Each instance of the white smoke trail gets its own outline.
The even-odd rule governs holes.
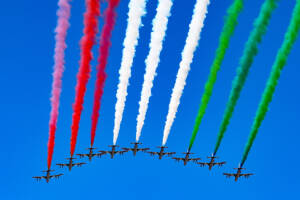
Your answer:
[[[153,21],[153,26],[151,35],[150,50],[147,58],[145,62],[146,64],[146,72],[144,76],[144,81],[141,95],[141,99],[139,103],[140,107],[139,108],[139,114],[137,118],[136,137],[136,141],[139,141],[140,136],[142,128],[144,124],[145,116],[147,111],[150,95],[151,97],[151,90],[153,86],[153,82],[160,59],[160,55],[162,48],[163,41],[165,37],[167,28],[168,20],[169,15],[170,17],[171,8],[173,4],[172,0],[159,0],[158,6],[156,10],[157,12],[155,17]]]
[[[115,117],[113,135],[114,133],[113,143],[116,144],[119,133],[121,123],[127,95],[127,90],[129,83],[129,79],[131,75],[131,69],[135,53],[135,49],[138,43],[139,33],[139,29],[142,24],[142,19],[141,21],[142,16],[146,14],[145,8],[146,4],[146,0],[131,0],[129,4],[128,21],[127,29],[126,34],[123,45],[124,46],[122,59],[121,66],[119,72],[120,76],[119,77],[119,81],[117,93],[116,98],[117,96],[117,102],[115,106]]]
[[[189,31],[188,35],[184,49],[182,53],[182,59],[173,90],[169,106],[169,109],[165,125],[162,145],[165,146],[172,125],[176,116],[177,111],[184,88],[186,84],[186,79],[188,74],[190,70],[190,65],[192,62],[195,51],[199,41],[202,28],[203,28],[208,6],[210,2],[209,0],[197,0],[194,9],[194,13],[191,22],[189,26]]]

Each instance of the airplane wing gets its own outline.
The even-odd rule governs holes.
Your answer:
[[[191,158],[193,159],[189,159],[189,160],[194,162],[197,163],[197,161],[202,160],[199,158]]]
[[[57,175],[52,175],[49,177],[50,179],[53,178],[58,178],[64,174],[59,174]]]
[[[236,174],[223,173],[223,175],[224,175],[228,178],[236,176],[234,175]]]
[[[75,154],[81,158],[88,156],[90,155],[87,154]]]
[[[139,150],[143,151],[141,152],[145,152],[151,149],[149,148],[144,148]]]
[[[146,152],[148,153],[152,156],[159,154],[156,152]]]
[[[183,158],[171,158],[173,159],[179,162],[180,161],[185,159]]]
[[[114,153],[122,155],[127,152],[129,151],[125,150],[123,151],[117,151]]]
[[[219,163],[214,163],[214,164],[219,166],[220,167],[224,165],[225,164],[227,163],[225,162],[221,162]]]
[[[73,166],[77,166],[80,167],[85,164],[87,163],[76,163],[74,164],[73,165]]]
[[[173,154],[177,154],[175,152],[171,152],[169,153],[165,153],[165,155],[170,156],[175,155]]]
[[[148,148],[141,148],[136,150],[138,151],[136,152],[145,152],[150,149]],[[127,150],[125,148],[122,149]]]
[[[39,176],[41,177],[31,177],[37,180],[38,181],[39,181],[44,178],[46,177],[43,176]]]
[[[246,178],[248,178],[253,175],[255,174],[250,173],[248,174],[243,174],[239,175],[242,177],[242,176]]]
[[[50,176],[52,177],[50,178],[55,177],[53,178],[58,178],[64,174],[59,174],[57,175]]]
[[[208,163],[200,162],[197,163],[202,167],[204,167],[204,166],[208,165]]]
[[[100,157],[106,153],[98,153],[96,154],[92,154],[92,158],[93,157],[95,156]]]
[[[62,167],[67,166],[69,166],[69,164],[55,164],[57,165],[62,168]]]
[[[99,151],[102,155],[107,154],[111,153],[108,151]]]

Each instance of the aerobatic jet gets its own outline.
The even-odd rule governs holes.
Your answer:
[[[169,157],[177,153],[173,152],[165,152],[165,149],[169,147],[163,146],[161,146],[156,148],[160,148],[160,151],[156,152],[146,152],[148,153],[152,156],[158,155],[159,159],[160,160],[161,160],[163,156],[167,156]]]
[[[71,171],[74,166],[76,166],[80,167],[85,164],[87,164],[83,162],[79,163],[73,163],[73,160],[77,158],[69,157],[71,158],[65,158],[70,161],[68,162],[70,163],[56,164],[57,165],[62,168],[64,167],[68,167],[69,171]]]
[[[210,171],[214,166],[218,166],[220,167],[224,165],[225,164],[227,163],[225,162],[215,162],[215,159],[218,159],[218,157],[216,157],[213,153],[211,157],[206,157],[212,160],[209,161],[211,162],[198,162],[198,163],[201,167],[208,166],[209,168]]]
[[[136,156],[137,152],[145,152],[151,148],[139,148],[138,145],[142,145],[142,143],[136,142],[132,142],[134,143],[130,143],[134,145],[134,147],[132,148],[121,148],[127,152],[130,151],[132,151],[134,156]]]
[[[95,148],[89,147],[91,148],[87,148],[88,151],[89,149],[89,153],[87,154],[75,154],[77,155],[81,158],[86,157],[88,157],[90,162],[91,162],[93,157],[100,157],[104,154],[102,153],[93,153],[93,150],[97,149]]]
[[[64,174],[51,175],[51,172],[55,171],[53,170],[47,169],[49,170],[43,171],[41,172],[46,172],[46,176],[41,176],[31,177],[37,180],[38,181],[42,180],[40,179],[45,179],[48,184],[50,180],[51,179],[55,178],[57,179]]]
[[[237,182],[240,177],[244,177],[247,178],[255,174],[251,173],[245,174],[242,174],[242,170],[245,170],[245,168],[242,168],[240,164],[238,168],[233,168],[238,171],[236,172],[238,173],[229,174],[231,173],[223,173],[223,176],[224,174],[227,178],[234,177],[236,182]]]
[[[112,148],[111,151],[98,151],[104,155],[105,154],[110,154],[111,155],[111,159],[113,159],[116,154],[118,154],[122,155],[126,152],[128,151],[123,150],[125,151],[116,151],[116,147],[120,147],[117,145],[110,145],[108,146]]]
[[[171,158],[174,159],[179,162],[182,161],[183,161],[184,165],[185,166],[186,166],[188,162],[192,161],[196,163],[198,163],[196,162],[202,159],[200,158],[190,158],[190,155],[195,153],[192,153],[188,151],[189,152],[186,152],[182,153],[186,155],[186,156],[182,158],[177,157]]]

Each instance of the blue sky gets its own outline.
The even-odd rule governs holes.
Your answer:
[[[61,179],[48,184],[35,182],[31,177],[41,175],[40,171],[46,169],[49,112],[50,108],[49,98],[51,89],[54,41],[54,29],[56,25],[57,1],[46,1],[28,0],[26,1],[3,1],[0,8],[1,40],[0,54],[2,69],[0,81],[2,95],[0,99],[2,136],[0,149],[3,153],[0,163],[1,169],[0,199],[22,200],[73,199],[142,199],[146,200],[159,199],[207,198],[218,199],[299,199],[299,178],[298,167],[300,160],[298,155],[300,95],[297,91],[300,80],[298,76],[300,70],[297,56],[300,52],[300,40],[296,42],[282,75],[269,111],[245,165],[249,172],[254,172],[255,176],[237,183],[226,179],[221,175],[223,171],[230,172],[240,161],[250,128],[266,82],[277,52],[283,40],[295,1],[282,0],[274,12],[269,28],[259,48],[260,52],[255,60],[218,155],[229,163],[224,167],[210,172],[192,164],[185,167],[176,163],[170,159],[159,161],[141,153],[135,159],[130,154],[112,160],[107,158],[101,159],[81,168],[77,168],[71,173],[61,170],[66,175]],[[182,1],[175,0],[157,74],[141,140],[145,146],[153,148],[161,144],[162,134],[172,88],[174,84],[195,0]],[[232,0],[216,1],[212,0],[201,38],[186,85],[179,110],[167,144],[170,151],[185,152],[188,146],[203,89],[217,47],[225,13]],[[236,69],[254,20],[264,0],[256,1],[245,1],[245,7],[239,18],[239,23],[218,76],[213,95],[192,151],[204,159],[213,149],[217,134]],[[79,46],[83,25],[84,0],[72,1],[71,27],[67,38],[66,65],[63,81],[63,88],[53,164],[63,161],[69,154],[70,131],[72,110],[80,51]],[[112,45],[107,70],[108,74],[95,144],[100,149],[106,149],[112,142],[112,135],[118,76],[122,53],[122,45],[127,24],[128,0],[121,0],[116,26],[112,38]],[[135,139],[136,118],[145,68],[144,61],[148,53],[150,36],[157,0],[149,0],[147,4],[147,14],[143,19],[139,42],[133,66],[125,111],[118,142],[122,146],[126,146]],[[83,152],[89,144],[96,62],[92,61],[92,77],[88,85],[79,133],[76,153]]]

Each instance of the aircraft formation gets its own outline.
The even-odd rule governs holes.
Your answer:
[[[200,162],[201,158],[195,158],[190,156],[195,154],[189,151],[183,152],[184,156],[182,157],[173,157],[177,152],[168,152],[165,150],[169,147],[163,146],[157,147],[160,151],[150,151],[149,152],[150,148],[142,148],[138,146],[143,144],[139,142],[132,142],[133,147],[117,149],[120,148],[118,145],[109,145],[110,150],[104,150],[96,151],[96,148],[91,147],[87,149],[89,153],[79,154],[75,154],[81,158],[87,158],[91,163],[93,158],[100,158],[103,156],[108,155],[112,159],[114,159],[116,155],[123,155],[126,153],[132,152],[132,156],[136,156],[138,152],[146,153],[152,156],[156,156],[160,160],[166,157],[173,159],[178,162],[182,162],[185,167],[189,162],[197,164],[201,167],[205,167],[207,166],[209,170],[216,166],[221,167],[227,163],[225,162],[216,162],[217,156],[213,155],[206,157],[211,160],[208,162]],[[55,164],[61,168],[67,168],[70,172],[73,167],[81,167],[88,163],[82,162],[74,162],[75,157],[65,158],[70,161],[67,163],[61,163]],[[235,173],[224,173],[222,174],[228,178],[233,177],[237,182],[239,178],[243,177],[247,178],[255,174],[252,173],[244,174],[241,172],[246,168],[242,168],[240,164],[237,168],[233,168],[238,171]],[[57,179],[64,174],[50,175],[54,170],[49,169],[41,172],[46,172],[46,176],[38,176],[32,177],[38,181],[44,178],[46,182],[49,183],[50,179]]]
[[[196,117],[187,152],[181,157],[175,157],[175,152],[166,152],[166,144],[179,107],[196,49],[200,40],[202,29],[206,26],[205,19],[209,12],[210,0],[194,0],[194,6],[185,43],[181,55],[181,60],[171,96],[162,139],[162,146],[158,147],[159,151],[152,151],[148,148],[139,148],[139,142],[147,112],[157,67],[159,66],[160,56],[165,38],[169,19],[173,4],[180,1],[166,0],[159,0],[155,16],[153,19],[149,53],[145,61],[146,67],[139,105],[136,129],[136,142],[132,143],[134,147],[118,149],[117,142],[126,103],[127,92],[134,57],[139,38],[139,30],[142,25],[142,19],[146,13],[146,6],[147,0],[129,0],[127,26],[123,46],[123,50],[119,73],[119,82],[116,97],[115,114],[113,132],[113,144],[109,146],[110,150],[97,151],[93,148],[99,117],[99,111],[101,107],[101,100],[104,93],[104,86],[107,75],[105,71],[108,59],[111,42],[111,37],[117,18],[116,8],[118,7],[120,0],[101,1],[97,0],[86,0],[86,10],[84,16],[84,28],[80,46],[81,52],[73,106],[70,148],[70,156],[67,163],[58,163],[59,167],[71,169],[75,167],[80,167],[86,164],[85,162],[76,162],[74,155],[91,160],[107,155],[112,159],[117,155],[122,155],[131,151],[134,157],[139,151],[161,159],[168,157],[185,165],[192,162],[202,167],[206,167],[210,170],[216,166],[222,167],[227,162],[217,162],[217,153],[221,144],[248,76],[251,67],[259,50],[259,44],[262,43],[272,17],[273,11],[277,8],[278,0],[265,0],[262,4],[258,15],[255,19],[237,69],[236,75],[233,81],[229,96],[221,123],[212,155],[208,157],[209,162],[200,162],[200,158],[194,157],[191,151],[210,100],[217,77],[236,27],[239,23],[238,18],[244,7],[244,0],[233,0],[227,11],[223,28],[219,38],[219,43],[202,96],[198,113]],[[247,178],[253,175],[252,173],[243,174],[242,171],[260,127],[266,115],[280,77],[281,72],[286,64],[288,57],[297,38],[300,28],[300,0],[295,0],[295,4],[291,17],[282,45],[278,51],[270,74],[256,113],[240,163],[235,173],[223,173],[227,177],[234,177],[236,182],[241,176]],[[69,0],[59,0],[57,13],[58,21],[56,31],[55,60],[53,77],[49,131],[47,166],[46,176],[32,177],[38,180],[45,179],[47,183],[52,178],[59,178],[63,174],[51,175],[51,170],[59,112],[60,96],[62,89],[62,82],[65,60],[66,39],[71,11],[71,4]],[[97,40],[98,26],[100,17],[103,17],[104,23],[100,38],[96,80],[93,109],[91,119],[91,144],[87,154],[75,154],[77,139],[82,111],[84,107],[84,99],[91,71],[92,51]],[[107,3],[105,14],[101,13],[101,3]]]

